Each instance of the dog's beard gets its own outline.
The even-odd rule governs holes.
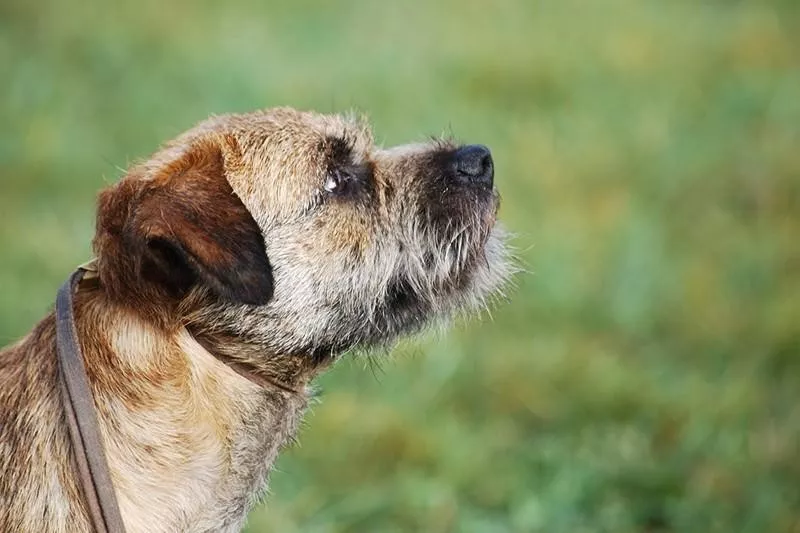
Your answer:
[[[416,230],[422,232],[411,241],[418,244],[416,250],[409,244],[402,248],[407,251],[400,259],[393,278],[385,287],[377,303],[364,311],[364,316],[370,317],[369,326],[363,337],[362,347],[373,345],[390,345],[400,337],[417,333],[432,324],[445,323],[459,314],[467,314],[489,307],[494,296],[502,297],[502,290],[514,270],[507,250],[505,231],[491,219],[488,225],[479,215],[459,225],[454,225],[445,232],[432,232],[429,226],[421,226]]]

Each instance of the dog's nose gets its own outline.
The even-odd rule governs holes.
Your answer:
[[[469,145],[459,148],[454,155],[454,166],[456,176],[460,181],[492,187],[494,174],[493,162],[490,150],[486,146],[480,145]]]

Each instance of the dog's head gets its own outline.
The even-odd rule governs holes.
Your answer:
[[[172,319],[202,325],[207,331],[248,339],[272,353],[305,353],[328,357],[348,349],[387,343],[434,320],[477,305],[501,285],[508,273],[502,234],[495,221],[499,198],[493,183],[494,170],[490,151],[481,145],[459,146],[445,140],[386,149],[375,146],[367,125],[361,121],[284,109],[275,110],[210,118],[170,143],[148,161],[131,169],[121,182],[100,194],[96,246],[102,282],[117,300],[162,316],[167,308]]]

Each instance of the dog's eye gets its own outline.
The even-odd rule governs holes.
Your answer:
[[[329,193],[339,195],[346,193],[351,188],[353,180],[351,174],[338,169],[336,169],[329,172],[324,183],[323,189]]]

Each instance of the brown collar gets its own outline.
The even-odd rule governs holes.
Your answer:
[[[267,390],[272,389],[277,389],[291,394],[300,395],[300,391],[269,376],[253,366],[220,353],[213,349],[212,345],[200,336],[193,334],[187,327],[187,331],[192,338],[210,354],[215,358],[226,365],[241,376],[260,387]]]
[[[73,293],[82,286],[98,283],[96,258],[80,266],[59,289],[56,301],[56,343],[58,364],[59,386],[82,489],[87,505],[90,520],[96,533],[124,533],[125,529],[117,501],[101,437],[93,398],[85,367],[83,355],[78,341],[74,315]],[[193,336],[206,351],[243,377],[264,389],[278,389],[287,393],[300,394],[298,390],[273,379],[249,365],[217,353],[198,337]]]
[[[96,533],[124,533],[124,528],[101,438],[93,398],[77,336],[73,307],[73,292],[90,270],[80,266],[59,289],[56,301],[56,342],[59,373],[59,385],[81,485],[87,505],[90,520]]]

